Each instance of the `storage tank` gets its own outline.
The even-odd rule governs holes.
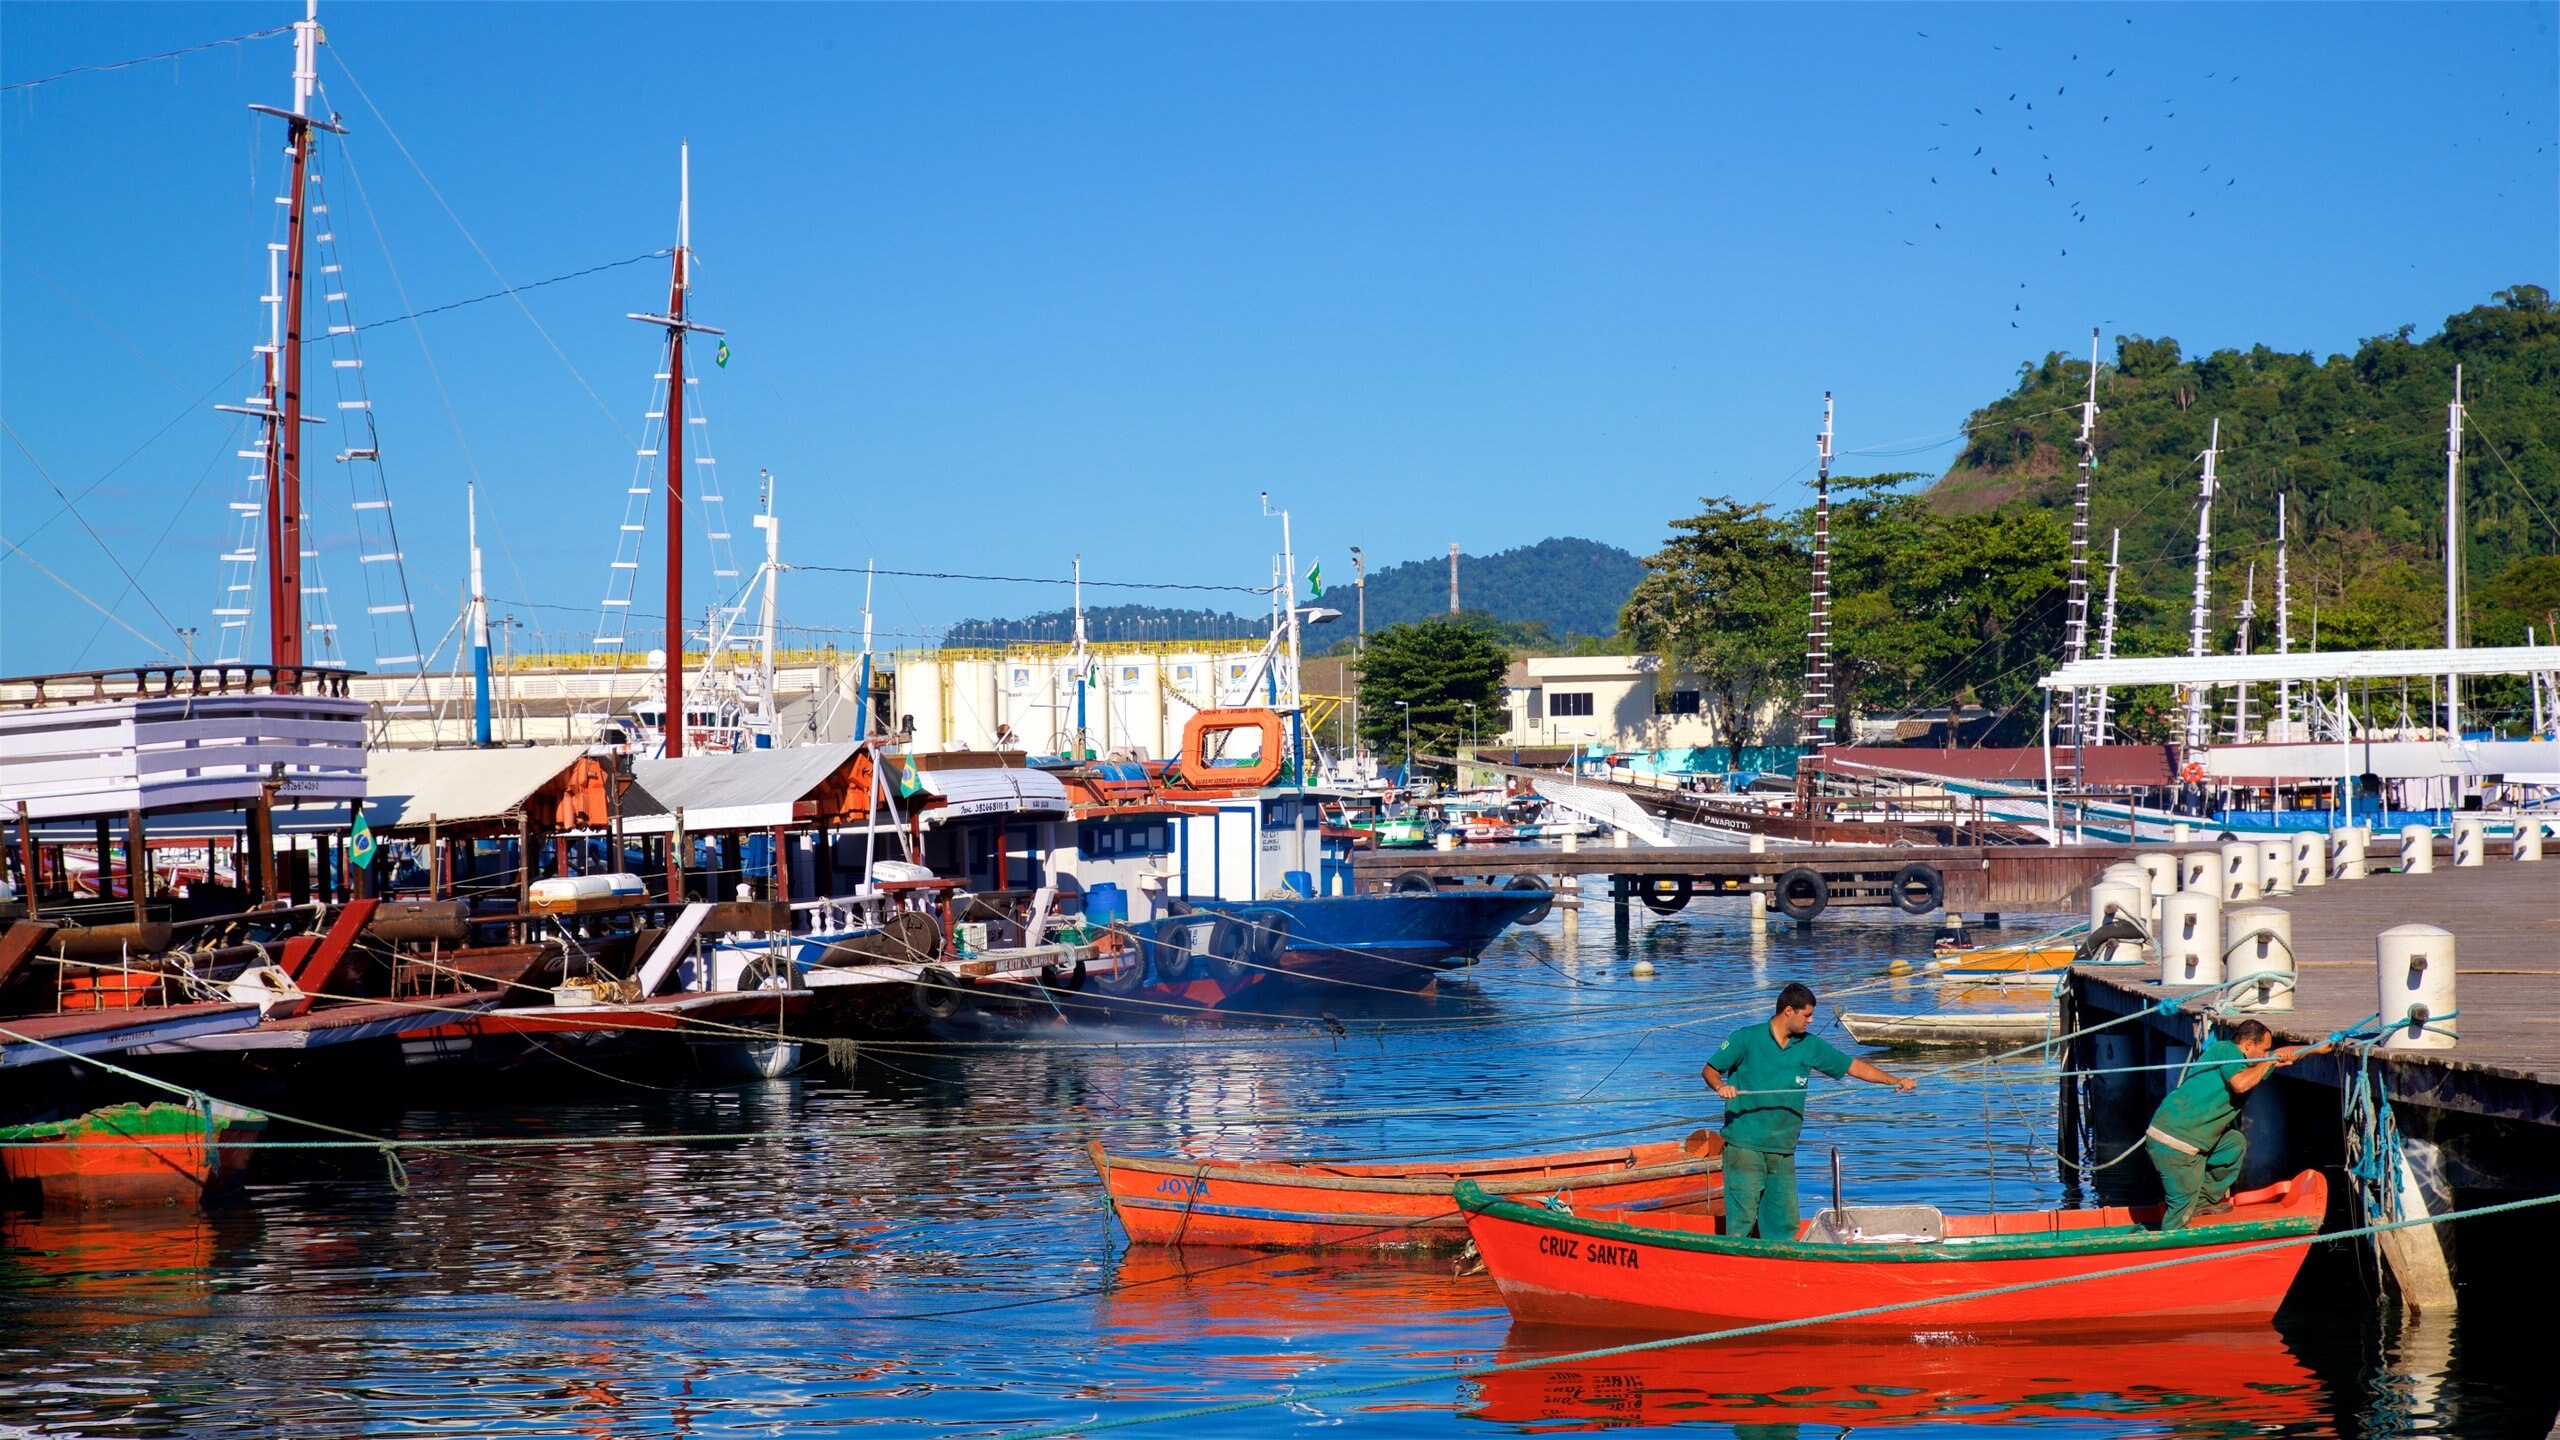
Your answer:
[[[2294,963],[2289,912],[2274,907],[2250,906],[2226,912],[2224,955],[2229,1001],[2239,1009],[2269,1012],[2290,1012],[2294,1007]]]
[[[2156,939],[2162,962],[2163,986],[2218,986],[2225,977],[2221,953],[2223,945],[2222,907],[2219,897],[2209,890],[2184,890],[2163,899],[2164,919]]]
[[[2378,980],[2378,1013],[2388,1030],[2380,1048],[2387,1050],[2444,1049],[2456,1046],[2456,938],[2450,931],[2428,924],[2406,924],[2382,931],[2377,938]]]

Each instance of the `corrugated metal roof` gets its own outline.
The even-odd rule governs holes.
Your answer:
[[[2272,682],[2287,679],[2315,681],[2458,675],[2511,675],[2560,670],[2560,645],[2461,649],[2422,649],[2093,660],[2067,665],[2043,677],[2038,684],[2047,689]]]
[[[366,818],[377,832],[403,827],[423,829],[431,819],[447,826],[509,818],[540,790],[564,774],[588,753],[583,746],[543,746],[478,750],[375,750],[368,755]]]
[[[792,807],[853,758],[861,748],[857,742],[740,751],[734,754],[647,758],[635,761],[636,788],[626,800],[625,821],[637,830],[650,830],[646,818],[683,812],[688,831],[768,828],[792,824]]]
[[[922,817],[926,824],[973,815],[1009,813],[1067,813],[1070,807],[1064,787],[1054,775],[1033,768],[989,768],[919,769],[917,774],[926,792],[940,798],[943,803],[925,810]]]

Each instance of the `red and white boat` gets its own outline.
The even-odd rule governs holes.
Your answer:
[[[1482,1258],[1515,1318],[1525,1322],[1686,1332],[1824,1317],[1894,1305],[1908,1307],[1824,1327],[1870,1331],[2020,1331],[2259,1322],[2273,1315],[2304,1261],[2308,1241],[2321,1228],[2327,1182],[2312,1170],[2277,1185],[2233,1196],[2231,1208],[2171,1233],[2157,1230],[2158,1206],[1946,1216],[1928,1205],[1871,1206],[1824,1212],[1788,1241],[1721,1234],[1720,1215],[1573,1213],[1497,1195],[1463,1181],[1454,1190]],[[2141,1270],[2147,1261],[2191,1262]]]

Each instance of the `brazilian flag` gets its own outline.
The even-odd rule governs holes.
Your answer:
[[[911,754],[901,752],[897,759],[898,768],[896,778],[897,791],[900,798],[910,798],[922,792],[923,787]]]
[[[724,338],[718,345],[714,357],[716,367],[725,369],[730,357],[730,352]]]
[[[1307,578],[1311,588],[1311,598],[1320,599],[1324,589],[1321,570],[1321,562],[1319,558],[1308,572]]]

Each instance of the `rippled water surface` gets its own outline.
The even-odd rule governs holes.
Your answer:
[[[1880,978],[1887,961],[1925,955],[1928,923],[1847,916],[1755,936],[1738,910],[1704,903],[1617,946],[1602,908],[1571,942],[1560,917],[1502,940],[1470,978],[1421,1001],[1345,991],[1262,1022],[958,1031],[924,1043],[867,1045],[852,1076],[818,1064],[791,1080],[706,1090],[670,1074],[645,1087],[558,1072],[468,1094],[385,1090],[364,1123],[408,1138],[539,1137],[571,1143],[408,1155],[405,1195],[370,1151],[264,1153],[247,1192],[208,1215],[110,1223],[27,1217],[0,1219],[0,1431],[102,1435],[764,1436],[866,1426],[934,1435],[1125,1423],[1199,1406],[1288,1396],[1278,1405],[1164,1422],[1134,1433],[1255,1436],[1288,1427],[1436,1436],[1672,1425],[1744,1437],[1962,1434],[1995,1427],[2056,1437],[2547,1433],[2556,1389],[2541,1318],[2467,1300],[2461,1322],[2404,1326],[2378,1307],[2352,1254],[2317,1255],[2276,1326],[2252,1332],[2106,1342],[1753,1340],[1455,1379],[1460,1369],[1561,1354],[1627,1337],[1515,1331],[1488,1282],[1438,1262],[1130,1251],[1113,1229],[1083,1149],[1093,1139],[1136,1153],[1371,1156],[1522,1151],[1680,1134],[1716,1115],[1695,1071],[1724,1032],[1765,1014],[1776,985],[1797,978],[1867,1008],[1930,1009],[1935,989]],[[2020,1060],[1932,1076],[1913,1098],[1844,1083],[1819,1091],[1803,1153],[1807,1189],[1827,1188],[1827,1149],[1843,1150],[1851,1199],[2012,1208],[2060,1203],[2052,1080]],[[1420,1383],[1351,1396],[1338,1388],[1409,1378]]]

